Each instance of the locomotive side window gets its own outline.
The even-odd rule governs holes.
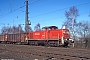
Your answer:
[[[51,30],[55,30],[59,28],[55,26],[50,26],[49,27],[45,27],[41,28],[44,29],[47,30],[45,29]]]

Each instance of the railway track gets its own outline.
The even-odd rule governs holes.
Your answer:
[[[90,60],[90,49],[78,49],[72,48],[74,49],[70,48],[63,48],[59,47],[61,48],[57,47],[50,47],[36,46],[31,46],[27,45],[29,46],[23,45],[14,45],[2,44],[4,45],[0,44],[0,49],[12,52],[20,53],[32,55],[34,56],[39,56],[39,58],[37,57],[37,60],[40,60],[40,57],[43,57],[43,60]]]

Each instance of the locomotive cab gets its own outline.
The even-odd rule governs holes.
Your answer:
[[[48,41],[48,43],[54,46],[59,46],[61,45],[64,46],[62,45],[67,46],[68,45],[69,35],[69,30],[64,27],[62,29],[58,29],[58,27],[56,26],[50,26],[48,27],[43,27],[44,30],[46,35],[45,36]]]
[[[41,29],[48,30],[55,30],[59,28],[55,26],[50,26],[48,27],[44,27]]]

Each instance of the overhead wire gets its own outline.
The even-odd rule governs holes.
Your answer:
[[[37,21],[35,22],[41,22],[51,20],[60,18],[64,18],[66,16],[61,16],[63,17],[58,17],[45,20]],[[85,12],[79,13],[80,14],[85,14],[90,12],[90,11]],[[33,23],[35,23],[34,21]]]
[[[71,7],[72,6],[68,7],[56,10],[49,12],[48,12],[41,14],[35,16],[29,17],[32,18],[44,15],[55,12],[66,9]],[[1,15],[2,17],[11,13],[15,11],[20,9],[21,8],[25,7],[27,5],[24,5],[12,11],[7,13],[8,14]],[[79,6],[90,3],[90,2],[86,2],[84,3],[83,3],[75,5],[73,6]],[[31,1],[29,5],[38,1],[40,0],[36,0],[32,2]]]
[[[26,5],[22,5],[24,6],[21,6],[9,12],[2,15],[0,16],[3,17],[12,13],[26,6]],[[27,4],[29,5],[38,1],[40,0],[36,0],[32,2],[29,3],[31,4]]]
[[[20,7],[9,12],[1,16],[3,17],[12,13],[26,6],[24,5]]]
[[[46,21],[55,19],[64,18],[66,16],[61,16],[63,17],[57,17],[49,19],[38,21],[33,22],[33,23]],[[2,25],[11,25],[9,24],[14,22],[11,22],[6,24],[2,23],[0,24]],[[85,14],[90,12],[90,11],[85,12],[79,13],[80,14]],[[19,19],[22,20],[26,20],[24,19]],[[13,21],[16,22],[18,21]],[[23,23],[22,25],[24,25]]]
[[[55,12],[59,11],[70,8],[72,6],[68,7],[56,10],[49,12],[38,15],[30,17],[31,18],[32,18],[44,15]],[[61,16],[63,17],[58,17],[50,19],[45,20],[41,20],[43,21],[52,20],[53,19],[64,18],[66,16]],[[79,6],[87,4],[89,4],[90,2],[87,2],[83,3],[75,5],[73,6]],[[82,14],[89,13],[90,11],[86,12],[80,13],[78,14]],[[41,21],[37,21],[40,22],[41,22]],[[35,22],[34,21],[34,23],[35,23]]]
[[[26,6],[26,5],[22,5],[24,6],[20,6],[20,7],[9,12],[5,14],[1,15],[1,17],[3,17],[10,14],[11,13],[12,13]],[[40,0],[35,0],[31,2],[29,2],[31,3],[27,5],[30,5],[31,4],[39,1]],[[0,23],[0,25],[11,25],[9,24],[8,24]],[[0,11],[1,11],[1,10],[0,9]],[[11,21],[11,23],[12,23],[12,22]]]
[[[60,9],[49,12],[43,13],[35,16],[29,17],[32,18],[44,15],[48,14],[59,11],[67,9],[71,7],[70,5],[69,7],[67,7]],[[88,2],[87,2],[75,5],[73,6],[79,6],[83,5],[88,4],[90,3],[90,1]]]
[[[29,5],[33,3],[38,2],[40,0],[35,0],[31,2],[29,2],[31,3],[27,5]]]
[[[40,16],[51,13],[56,12],[62,10],[69,8],[71,7],[67,7],[65,8],[64,8],[56,10],[49,12],[38,15],[30,17],[31,18],[37,17]],[[87,2],[83,3],[75,5],[73,6],[79,6],[87,4],[89,4],[90,2]],[[24,6],[26,5],[22,6],[16,9],[11,12],[8,13],[11,13],[21,8],[26,7]],[[32,2],[29,4],[29,5],[35,2],[39,1],[40,0],[36,0]],[[58,18],[62,18],[60,17],[56,17]],[[56,19],[56,18],[52,18],[52,19]],[[50,20],[51,20],[51,19],[47,19]],[[81,14],[83,14],[82,12]],[[46,21],[45,19],[44,21]],[[84,11],[84,13],[85,13],[85,12]]]

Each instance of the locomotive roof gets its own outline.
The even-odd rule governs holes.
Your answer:
[[[49,29],[53,28],[57,29],[59,27],[55,26],[46,26],[41,29],[51,28]]]

